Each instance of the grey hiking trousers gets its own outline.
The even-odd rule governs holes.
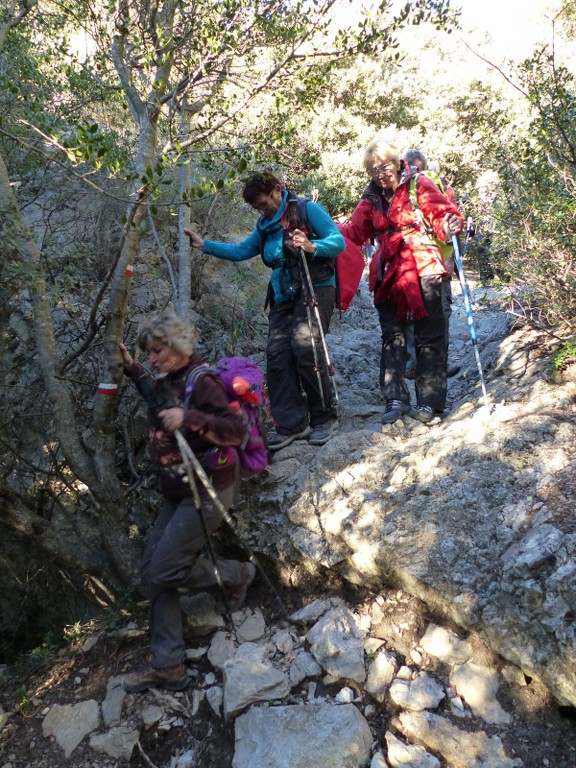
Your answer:
[[[314,311],[311,309],[313,333],[311,338],[306,307],[302,299],[274,304],[269,313],[269,326],[267,350],[267,385],[272,415],[280,433],[288,434],[303,430],[309,425],[315,427],[336,417],[336,410],[332,403],[331,387]],[[335,286],[315,287],[316,298],[323,331],[327,334],[335,303]],[[313,339],[320,365],[320,378],[315,370]],[[324,406],[322,402],[322,391],[324,395]]]
[[[180,501],[165,500],[148,537],[142,564],[142,579],[147,589],[149,601],[149,624],[151,639],[152,666],[158,669],[178,665],[184,661],[183,619],[179,599],[179,588],[197,592],[218,585],[214,566],[208,558],[197,556],[206,543],[200,517],[193,500],[190,496]],[[235,586],[241,582],[239,562],[234,560],[218,560],[218,567],[224,586]],[[203,497],[202,507],[207,530],[210,534],[220,526],[223,517],[210,499]],[[235,485],[219,492],[218,496],[226,509],[233,503],[235,492]]]

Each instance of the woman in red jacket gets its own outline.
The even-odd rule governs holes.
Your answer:
[[[348,224],[340,227],[343,235],[360,245],[370,239],[376,239],[378,246],[370,265],[370,289],[373,293],[382,333],[382,346],[380,370],[380,387],[387,405],[381,423],[388,424],[407,414],[426,424],[443,413],[446,399],[446,367],[445,322],[441,300],[441,285],[447,274],[441,253],[434,241],[428,234],[419,214],[423,215],[438,239],[445,241],[462,231],[464,222],[461,214],[431,180],[422,175],[417,180],[417,198],[420,211],[416,211],[410,202],[409,189],[411,171],[394,144],[385,140],[375,140],[365,149],[364,164],[371,180]],[[417,361],[415,381],[417,404],[411,408],[409,391],[404,381],[406,358],[406,324],[412,320],[414,324]]]

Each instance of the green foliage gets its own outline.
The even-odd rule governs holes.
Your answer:
[[[320,171],[309,173],[299,179],[298,188],[303,194],[310,196],[317,189],[319,201],[334,218],[345,217],[356,205],[364,189],[367,185],[367,179],[362,169],[351,166],[349,158],[341,156],[325,159],[324,165]]]
[[[87,123],[83,121],[65,127],[62,136],[55,130],[54,135],[60,145],[65,149],[68,159],[74,165],[84,163],[99,171],[105,170],[114,175],[128,165],[128,152],[119,143],[117,135],[96,123]],[[142,183],[150,181],[147,177]]]
[[[27,716],[31,715],[35,708],[32,696],[22,684],[15,690],[14,696],[17,710],[23,715]]]
[[[553,367],[558,370],[561,370],[568,365],[576,362],[576,337],[563,343],[560,348],[555,354],[553,360]]]
[[[497,171],[497,181],[487,184],[476,201],[481,227],[490,234],[483,244],[489,244],[489,256],[483,255],[491,270],[522,286],[529,286],[518,300],[523,316],[545,327],[572,329],[576,327],[576,121],[576,89],[573,75],[564,67],[560,66],[548,51],[540,49],[516,68],[515,76],[518,89],[531,109],[527,119],[521,114],[514,116],[496,101],[495,95],[479,85],[473,95],[461,100],[461,129],[467,138],[474,137],[480,147],[481,163]]]
[[[30,651],[30,655],[33,660],[40,661],[51,658],[62,639],[59,635],[52,629],[47,632],[41,645],[37,646]]]
[[[292,173],[321,168],[318,148],[310,143],[308,152],[302,150],[302,115],[315,113],[331,87],[360,52],[377,53],[382,61],[396,58],[395,32],[403,25],[430,21],[440,28],[450,28],[456,17],[447,1],[407,3],[394,17],[385,2],[369,16],[350,14],[358,20],[335,31],[332,18],[333,0],[322,0],[313,4],[280,0],[263,0],[257,7],[247,0],[228,0],[222,3],[203,0],[192,7],[171,6],[162,14],[150,14],[144,4],[113,4],[95,9],[86,0],[68,0],[41,13],[33,14],[10,35],[12,49],[5,54],[15,67],[6,69],[6,98],[12,106],[26,93],[24,115],[62,148],[69,164],[85,166],[142,186],[145,195],[164,204],[202,200],[238,180],[249,165],[286,161],[287,152],[301,161]],[[189,189],[170,195],[176,165],[186,161],[190,147],[211,159],[197,163],[195,177]],[[361,93],[370,86],[368,73],[356,88],[352,77],[333,102],[338,106],[349,100],[351,114],[363,112]],[[163,142],[156,157],[144,156],[133,143],[147,131]],[[392,102],[399,121],[415,123],[407,96]],[[375,126],[387,101],[382,97],[373,101],[369,122]],[[45,152],[46,147],[29,131],[19,134]],[[78,42],[84,34],[87,55],[80,57]],[[5,111],[10,121],[16,121],[22,113]],[[189,129],[182,131],[182,114],[188,115]],[[125,121],[127,109],[135,123]],[[150,126],[142,119],[148,110]],[[351,101],[359,93],[356,108]]]
[[[103,611],[97,618],[93,618],[83,622],[79,620],[65,626],[62,633],[62,637],[66,644],[68,644],[72,650],[81,649],[83,645],[89,638],[93,637],[104,630],[117,630],[121,625],[123,619],[117,611],[108,609]]]
[[[564,33],[569,40],[573,40],[576,35],[576,0],[564,0],[560,7],[558,14],[557,19]]]

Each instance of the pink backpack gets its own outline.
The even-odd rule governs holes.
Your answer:
[[[207,374],[220,377],[225,386],[231,409],[241,413],[246,429],[245,437],[241,445],[237,448],[242,474],[246,476],[257,475],[266,469],[269,463],[268,452],[262,424],[263,382],[263,373],[259,366],[247,357],[236,356],[220,359],[214,368],[205,364],[197,367],[188,376],[185,388],[185,405],[189,403],[196,382],[200,376]]]

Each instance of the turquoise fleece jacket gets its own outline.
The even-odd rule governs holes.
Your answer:
[[[256,228],[245,240],[237,244],[228,244],[210,240],[204,240],[204,253],[232,261],[243,261],[261,254],[261,232],[264,239],[264,250],[263,259],[266,265],[271,267],[273,271],[270,280],[274,294],[274,303],[292,300],[296,294],[291,285],[289,269],[284,262],[281,220],[287,205],[288,192],[284,189],[282,205],[271,220],[261,215]],[[312,238],[316,246],[315,254],[308,254],[309,259],[335,259],[345,248],[345,241],[336,225],[322,206],[309,200],[306,209],[306,213],[310,226],[317,237]],[[335,285],[335,273],[329,279],[314,284],[317,288],[326,285]]]

